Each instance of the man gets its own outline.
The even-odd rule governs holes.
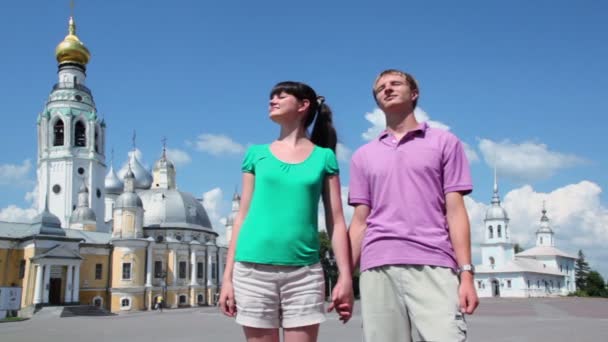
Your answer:
[[[402,71],[391,69],[383,72],[377,77],[373,90],[375,101],[386,116],[387,128],[379,136],[357,150],[352,157],[350,172],[349,204],[355,207],[349,231],[354,267],[360,262],[360,284],[364,335],[367,342],[438,341],[466,341],[466,327],[464,314],[472,314],[479,303],[473,280],[474,269],[471,263],[470,228],[463,197],[473,190],[468,162],[460,141],[450,132],[429,127],[426,123],[418,123],[414,115],[419,93],[418,84],[412,76]]]

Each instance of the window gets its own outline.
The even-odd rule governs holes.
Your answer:
[[[507,288],[511,288],[511,280],[507,280]]]
[[[216,271],[217,268],[216,263],[212,263],[212,279],[216,279],[216,273],[217,269]]]
[[[103,265],[98,263],[98,264],[95,265],[95,279],[98,280],[102,279],[102,275]]]
[[[53,129],[54,137],[53,142],[53,146],[63,146],[64,144],[64,124],[62,120],[58,120],[54,125]]]
[[[99,154],[99,128],[96,128],[95,131],[95,152],[98,152]]]
[[[131,307],[131,299],[127,297],[121,298],[121,302],[120,300],[121,306],[121,310],[129,310]]]
[[[181,279],[185,279],[186,277],[187,270],[186,269],[186,262],[182,261],[180,262],[179,263],[179,278]]]
[[[197,278],[202,279],[204,274],[204,266],[203,262],[198,262],[197,265]]]
[[[542,246],[543,242],[543,237],[540,237],[540,243]]]
[[[491,226],[489,226],[489,238],[492,239],[493,237],[493,227]]]
[[[537,280],[537,288],[540,288],[540,280]]]
[[[186,304],[187,300],[187,296],[185,295],[180,295],[179,298],[179,304],[182,305]]]
[[[75,125],[74,146],[79,147],[85,147],[86,145],[86,129],[84,123],[81,121],[77,121]]]
[[[162,265],[163,267],[162,261],[155,261],[154,266],[154,274],[155,278],[162,278],[163,276]]]
[[[478,281],[478,288],[481,289],[482,287],[482,281]]]
[[[130,280],[131,278],[131,263],[123,263],[122,272],[122,279],[125,280]]]
[[[527,280],[527,287],[530,288],[530,280]]]
[[[494,268],[495,264],[495,259],[492,257],[490,257],[489,260],[491,267]]]
[[[19,266],[19,279],[23,279],[25,275],[25,272],[26,260],[21,260]]]
[[[197,300],[198,304],[203,304],[204,302],[204,298],[202,294],[200,294],[197,296]]]
[[[497,237],[500,238],[502,236],[501,231],[501,225],[498,225],[497,230]]]

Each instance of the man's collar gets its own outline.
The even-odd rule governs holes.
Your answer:
[[[426,121],[418,124],[417,127],[410,131],[404,136],[406,136],[413,133],[414,132],[425,132],[428,128],[429,127],[427,122]],[[385,138],[390,135],[390,133],[387,128],[380,133],[380,134],[377,139],[381,140]]]

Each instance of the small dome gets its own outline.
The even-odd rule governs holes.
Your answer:
[[[506,210],[500,206],[492,205],[486,212],[485,219],[488,220],[507,220],[508,216]]]
[[[89,51],[76,35],[76,26],[73,18],[70,16],[69,23],[69,32],[62,42],[61,41],[55,50],[56,58],[59,63],[74,62],[79,64],[86,65],[90,58],[90,53]]]
[[[553,233],[553,232],[550,225],[550,221],[546,214],[548,212],[543,207],[541,221],[537,233]]]
[[[94,211],[90,208],[88,207],[77,207],[73,212],[71,216],[71,222],[73,223],[77,223],[89,221],[96,221],[96,215]]]
[[[119,179],[124,179],[127,172],[129,168],[129,163],[135,178],[135,189],[149,189],[151,186],[153,181],[152,176],[143,166],[136,157],[134,152],[129,152],[129,160],[125,164],[119,171],[117,175],[118,175]]]
[[[116,173],[113,169],[113,166],[111,166],[105,178],[105,180],[104,184],[106,193],[111,194],[120,194],[123,190],[124,186],[123,182],[119,179]]]
[[[155,171],[162,169],[168,169],[175,170],[175,167],[173,163],[168,159],[166,159],[163,155],[163,157],[155,162],[153,169]]]
[[[61,227],[61,222],[59,218],[53,214],[48,211],[48,207],[45,207],[44,211],[38,214],[32,221],[32,225],[38,230],[39,234],[50,235],[55,235],[64,236],[66,235],[65,231]]]
[[[136,193],[130,192],[124,192],[117,198],[115,204],[115,208],[136,208],[143,207],[143,204],[141,199]]]

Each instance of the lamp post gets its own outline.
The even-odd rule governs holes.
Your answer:
[[[327,262],[328,266],[328,270],[327,271],[328,275],[329,287],[329,294],[328,301],[332,301],[332,281],[331,279],[333,266],[335,265],[335,260],[332,254],[328,249],[325,254],[325,258]]]

